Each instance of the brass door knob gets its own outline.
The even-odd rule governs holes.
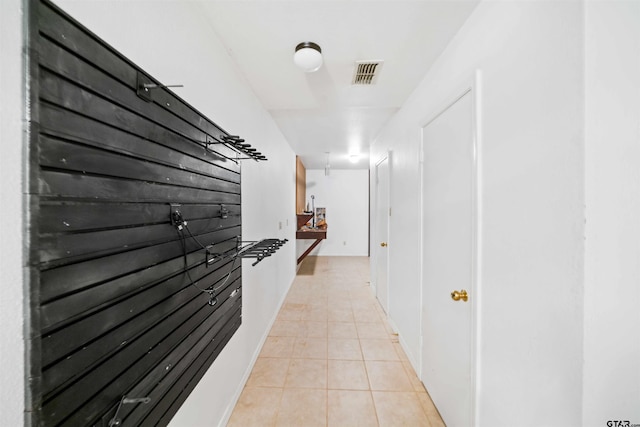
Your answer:
[[[386,247],[388,246],[386,242],[381,242],[380,245],[382,247]]]
[[[454,301],[458,301],[460,300],[464,301],[468,301],[468,294],[466,290],[462,290],[458,291],[456,290],[451,293],[451,297]]]

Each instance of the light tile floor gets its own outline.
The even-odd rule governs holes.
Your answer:
[[[293,426],[297,427],[324,426],[423,426],[440,427],[444,425],[428,394],[416,375],[369,286],[369,257],[308,257],[303,263],[273,326],[228,424],[233,427],[268,426]]]

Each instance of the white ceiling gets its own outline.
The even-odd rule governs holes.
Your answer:
[[[332,169],[368,168],[368,147],[386,121],[398,110],[475,7],[478,0],[264,0],[210,0],[202,2],[204,12],[256,95],[271,114],[296,153],[300,155],[307,169],[324,169],[328,154]],[[321,45],[324,61],[322,68],[314,73],[306,73],[296,67],[292,60],[295,46],[302,41],[311,41]],[[368,86],[351,86],[355,60],[384,60],[376,85]],[[362,153],[362,158],[355,166],[347,160],[352,151]]]

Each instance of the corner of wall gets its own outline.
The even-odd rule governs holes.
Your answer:
[[[24,298],[23,245],[23,159],[24,133],[23,128],[25,111],[23,88],[25,84],[23,70],[24,19],[25,3],[21,0],[3,0],[0,4],[0,91],[2,97],[0,108],[0,139],[3,143],[3,147],[1,163],[3,171],[0,188],[7,217],[12,218],[10,226],[0,228],[0,238],[2,245],[0,252],[0,269],[2,273],[3,295],[0,301],[0,322],[3,326],[0,331],[0,342],[2,346],[0,353],[0,380],[3,384],[0,390],[0,412],[2,416],[2,423],[8,425],[22,425],[24,421],[26,384],[25,377],[25,331],[23,305]]]

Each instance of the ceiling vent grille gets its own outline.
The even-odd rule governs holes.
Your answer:
[[[355,61],[355,69],[354,76],[352,81],[352,85],[371,85],[376,83],[380,70],[382,67],[383,61]]]

